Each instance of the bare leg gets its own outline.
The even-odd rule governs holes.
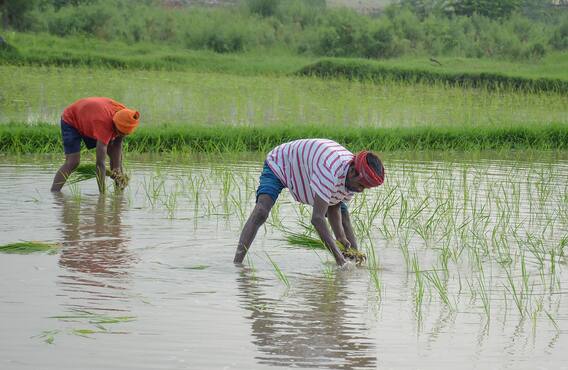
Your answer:
[[[257,204],[246,222],[241,234],[234,259],[234,263],[242,263],[250,246],[254,239],[260,226],[262,226],[268,217],[270,211],[274,204],[274,202],[270,196],[262,193],[258,198]]]
[[[55,175],[53,183],[51,189],[52,192],[59,192],[65,183],[69,175],[76,169],[80,162],[80,152],[75,152],[77,153],[66,154],[65,162],[59,169]]]

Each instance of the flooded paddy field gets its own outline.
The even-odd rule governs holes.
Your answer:
[[[219,73],[207,73],[164,71],[147,71],[44,67],[0,66],[0,124],[11,122],[26,123],[46,122],[58,124],[63,109],[77,99],[87,96],[108,96],[140,111],[143,125],[156,127],[166,124],[251,125],[264,126],[290,124],[344,125],[350,127],[398,127],[515,126],[530,124],[568,123],[566,112],[568,98],[562,94],[480,89],[465,89],[449,86],[441,82],[430,85],[386,81],[379,83],[292,76],[242,76]]]
[[[360,242],[369,259],[363,268],[337,269],[329,253],[290,246],[285,236],[306,232],[311,210],[293,202],[287,191],[282,194],[265,227],[260,230],[244,266],[235,266],[232,262],[240,230],[251,209],[264,155],[177,158],[156,156],[127,157],[131,183],[124,193],[99,196],[94,179],[64,188],[59,196],[48,192],[60,157],[0,157],[0,245],[29,239],[61,245],[55,254],[0,254],[0,369],[160,369],[276,368],[283,367],[339,369],[566,369],[568,338],[568,156],[564,153],[520,153],[508,158],[496,154],[442,155],[417,153],[413,157],[391,154],[384,155],[387,176],[384,186],[356,196],[350,208]]]

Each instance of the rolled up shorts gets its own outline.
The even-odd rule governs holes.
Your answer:
[[[259,179],[259,186],[256,193],[256,200],[258,203],[258,198],[261,194],[265,194],[270,196],[275,203],[277,199],[282,190],[286,187],[270,168],[265,160],[263,169]],[[342,213],[347,212],[347,206],[344,202],[340,202],[340,206]]]
[[[286,187],[274,173],[265,160],[263,169],[259,179],[259,186],[256,192],[256,200],[258,203],[258,198],[261,194],[265,194],[270,196],[275,203],[277,199],[282,190]]]
[[[80,152],[81,145],[81,141],[83,141],[88,149],[92,149],[96,147],[97,140],[92,138],[83,136],[73,127],[61,119],[61,129],[63,145],[65,154],[70,154]]]

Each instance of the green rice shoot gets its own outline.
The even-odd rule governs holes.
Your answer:
[[[328,250],[327,248],[321,239],[312,235],[313,229],[305,223],[300,223],[305,230],[304,232],[293,232],[283,228],[285,239],[290,245],[304,248],[312,250]],[[337,246],[346,259],[355,261],[358,266],[362,265],[366,259],[365,254],[353,248],[346,249],[339,241],[335,241]]]
[[[55,244],[39,242],[31,241],[24,241],[22,242],[11,243],[0,246],[0,253],[13,254],[20,254],[24,255],[38,252],[55,253],[59,250],[60,246],[59,244]]]
[[[67,180],[67,184],[71,185],[91,179],[96,178],[97,174],[97,168],[96,164],[83,164],[78,166],[75,171],[68,176]],[[121,189],[124,189],[127,185],[129,181],[129,178],[126,174],[122,173],[119,175],[115,175],[115,181]],[[111,177],[112,173],[108,168],[105,175]]]
[[[67,180],[67,184],[70,185],[80,182],[96,178],[97,174],[97,169],[95,164],[83,164],[78,166],[74,172],[69,175]]]

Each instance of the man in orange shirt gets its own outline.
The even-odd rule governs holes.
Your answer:
[[[128,109],[124,105],[109,98],[101,97],[91,97],[78,100],[65,109],[61,118],[61,128],[65,157],[65,162],[56,173],[51,189],[52,193],[60,191],[69,175],[76,169],[80,162],[80,155],[81,141],[83,141],[88,149],[96,148],[97,183],[101,193],[105,193],[105,179],[106,169],[105,162],[107,153],[110,159],[111,177],[116,180],[122,173],[122,145],[123,137],[130,134],[135,130],[139,123],[140,114],[136,110]]]

